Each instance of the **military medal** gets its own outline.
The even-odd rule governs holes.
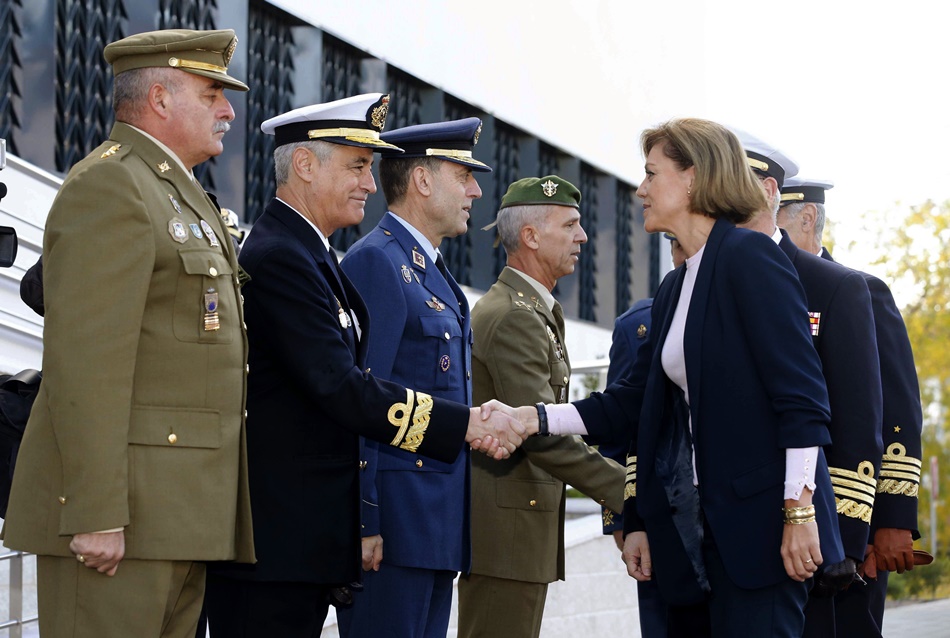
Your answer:
[[[549,338],[553,344],[555,349],[555,355],[558,360],[563,360],[563,349],[561,345],[553,331],[550,326],[546,325],[546,328]]]
[[[437,297],[433,296],[431,300],[426,300],[426,305],[435,310],[439,312],[443,311],[446,307]]]
[[[213,229],[211,227],[204,219],[200,221],[201,228],[204,232],[208,239],[211,247],[219,247],[220,244]]]
[[[169,220],[168,230],[173,240],[179,243],[185,243],[188,238],[188,233],[184,223],[176,219]]]
[[[820,324],[820,319],[821,313],[809,311],[808,314],[809,318],[810,330],[812,336],[818,336],[819,332]]]
[[[215,331],[220,329],[220,320],[218,312],[218,294],[214,288],[210,288],[204,295],[204,307],[205,311],[204,318],[204,331]]]
[[[343,329],[349,329],[352,324],[352,320],[344,309],[339,299],[335,297],[339,308],[338,313],[339,317],[339,321]]]
[[[172,194],[169,193],[168,196],[175,210],[178,214],[182,214],[182,210],[179,203],[177,201]]]
[[[567,401],[567,390],[566,386],[560,389],[558,403],[566,403]]]
[[[198,224],[191,223],[189,227],[191,230],[193,235],[198,239],[202,239],[203,235]]]
[[[413,248],[412,254],[413,264],[423,269],[427,268],[426,267],[425,257],[414,249]]]
[[[440,368],[442,372],[447,372],[450,367],[450,357],[447,355],[443,355],[440,359]]]
[[[421,284],[421,282],[417,273],[413,270],[411,272],[417,283]]]
[[[401,272],[403,280],[408,284],[411,283],[412,279],[410,271],[408,267],[404,263],[401,267]]]

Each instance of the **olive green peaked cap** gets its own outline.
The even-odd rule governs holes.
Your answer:
[[[112,65],[114,74],[118,75],[126,71],[148,67],[175,68],[194,74],[220,81],[227,88],[243,91],[249,90],[245,84],[227,74],[227,67],[235,50],[238,40],[233,30],[198,30],[171,29],[136,34],[107,45],[103,52],[105,60]]]
[[[555,175],[549,175],[541,178],[524,178],[512,183],[503,197],[500,207],[502,209],[513,206],[530,205],[557,205],[578,208],[581,200],[581,193],[575,186],[566,180]]]

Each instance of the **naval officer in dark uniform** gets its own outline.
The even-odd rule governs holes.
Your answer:
[[[250,354],[247,445],[257,564],[245,568],[218,565],[209,577],[207,604],[212,636],[318,636],[328,611],[328,597],[335,589],[361,580],[360,467],[359,436],[451,464],[466,443],[477,440],[500,457],[512,450],[524,431],[516,422],[483,421],[478,410],[371,376],[365,364],[371,331],[370,317],[357,290],[341,270],[327,239],[335,230],[360,222],[367,197],[377,190],[371,171],[375,149],[396,147],[379,139],[388,109],[388,96],[375,93],[297,109],[263,122],[261,130],[276,137],[275,166],[277,193],[245,241],[239,261],[250,277],[243,290]]]
[[[870,290],[883,397],[882,457],[877,478],[873,513],[870,522],[870,535],[860,572],[866,579],[867,587],[853,586],[835,596],[835,609],[838,636],[881,637],[888,576],[889,571],[902,572],[915,566],[915,560],[925,563],[932,559],[925,556],[915,559],[912,544],[920,536],[917,526],[917,507],[921,468],[921,445],[922,414],[919,388],[913,354],[905,325],[888,286],[880,278],[861,272]],[[795,179],[786,182],[782,189],[782,204],[777,217],[778,223],[801,250],[833,262],[828,250],[820,245],[825,219],[825,191],[833,187],[831,181]]]
[[[380,181],[390,209],[376,227],[350,248],[341,266],[359,292],[374,320],[369,335],[371,346],[365,362],[375,376],[419,389],[435,396],[470,405],[472,396],[471,352],[472,338],[468,300],[448,270],[438,249],[443,239],[465,234],[472,204],[482,193],[474,174],[492,169],[472,156],[481,128],[481,120],[475,118],[406,127],[381,134],[382,140],[404,149],[404,153],[381,148]],[[470,460],[466,449],[451,462],[441,462],[367,439],[363,455],[366,465],[362,478],[363,590],[354,596],[353,607],[339,610],[340,636],[354,638],[387,635],[409,638],[444,637],[448,629],[454,581],[459,572],[468,572],[471,562],[470,515]]]

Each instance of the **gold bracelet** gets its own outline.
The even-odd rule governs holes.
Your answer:
[[[800,507],[782,508],[787,518],[790,515],[794,516],[798,515],[803,516],[813,516],[815,513],[815,509],[814,504]]]
[[[798,518],[792,519],[786,518],[785,521],[786,524],[796,525],[800,525],[815,522],[815,516],[805,518]]]

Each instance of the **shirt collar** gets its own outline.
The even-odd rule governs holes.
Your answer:
[[[544,302],[549,311],[553,309],[556,300],[552,294],[539,282],[524,272],[510,266],[507,266],[510,268],[534,288]]]
[[[150,140],[171,157],[176,164],[181,168],[190,179],[195,179],[193,171],[187,169],[180,158],[166,145],[154,136],[143,130],[130,124],[126,123],[129,126]]]

